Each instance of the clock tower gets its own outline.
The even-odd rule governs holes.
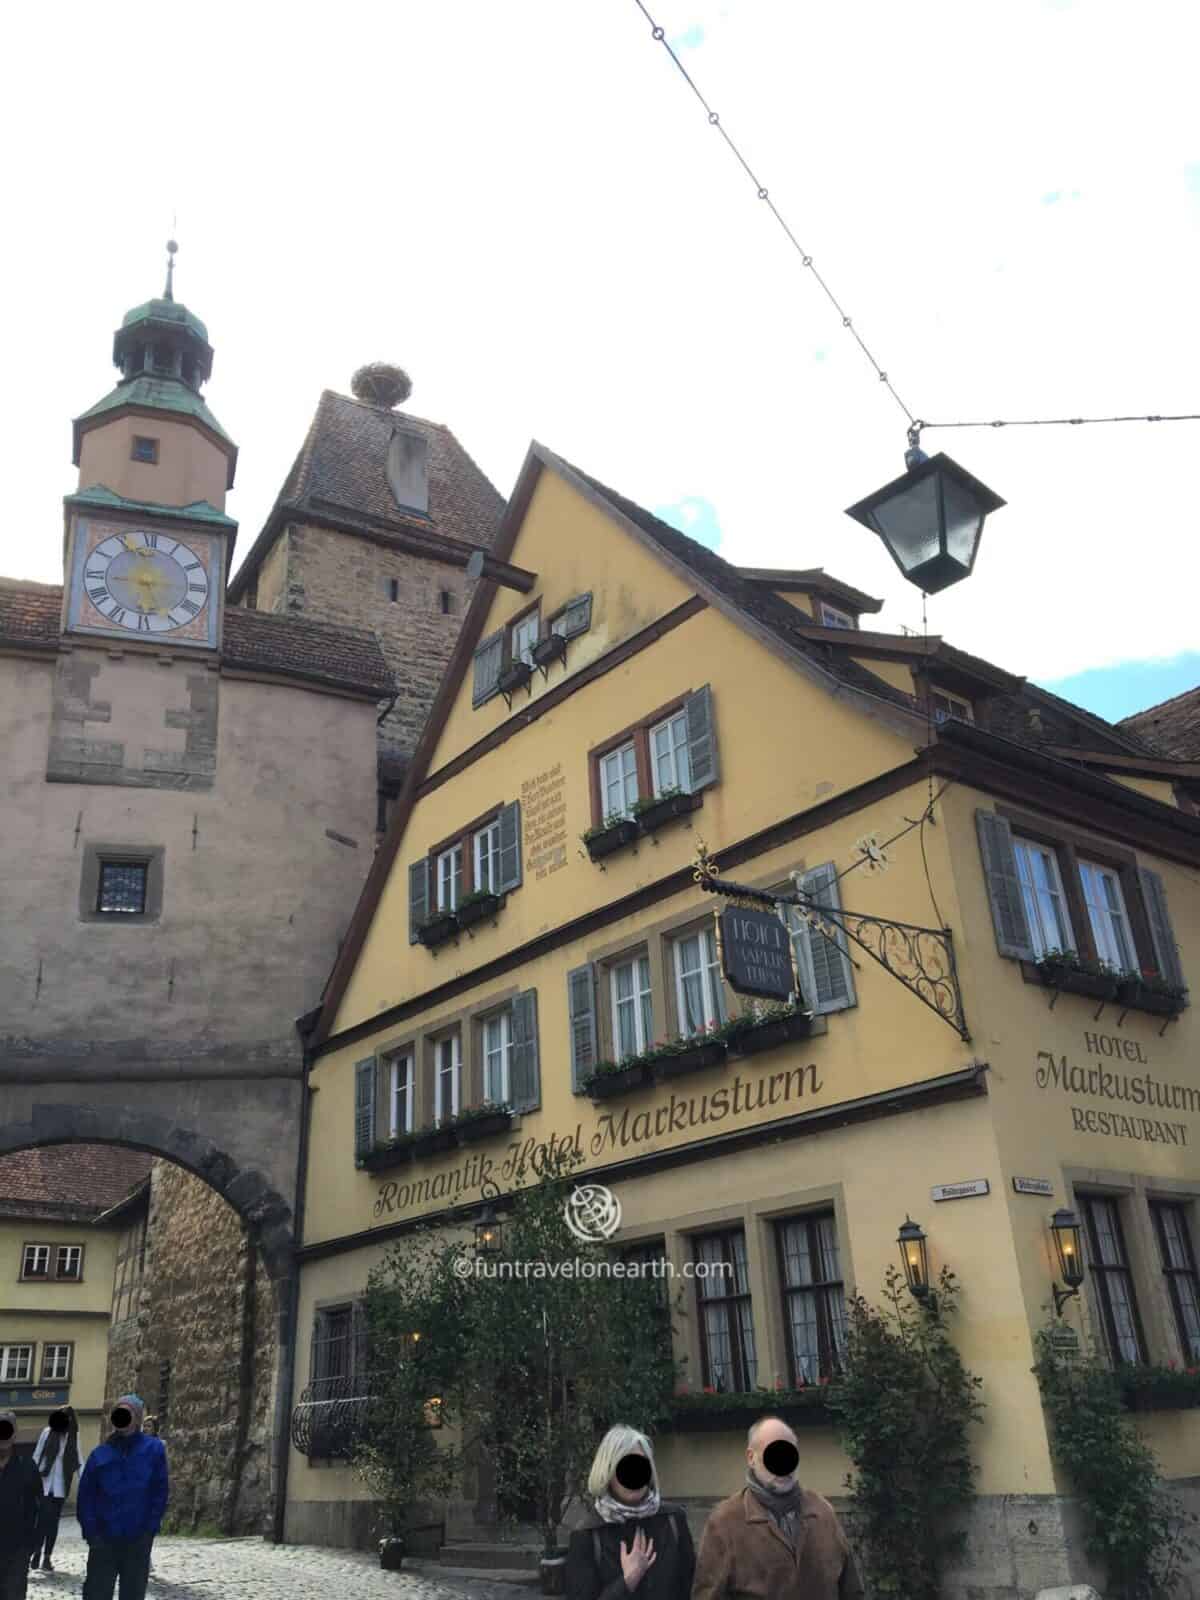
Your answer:
[[[113,360],[121,375],[112,391],[74,421],[74,460],[79,469],[78,489],[65,500],[63,632],[66,636],[107,638],[156,650],[219,651],[222,642],[223,600],[237,524],[224,514],[225,492],[233,486],[237,449],[207,406],[200,389],[211,373],[213,356],[204,323],[173,297],[175,242],[170,241],[165,293],[127,312],[113,339]]]

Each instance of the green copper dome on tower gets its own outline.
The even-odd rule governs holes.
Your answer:
[[[195,420],[227,448],[230,456],[230,484],[237,450],[199,393],[212,372],[213,354],[204,322],[173,297],[173,276],[177,243],[169,240],[166,284],[162,295],[127,311],[113,339],[113,360],[121,375],[115,388],[75,420],[74,460],[78,465],[83,434],[91,427],[120,411],[163,412]]]

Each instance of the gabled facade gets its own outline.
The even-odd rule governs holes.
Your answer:
[[[957,1592],[1009,1596],[1076,1577],[1080,1564],[1030,1368],[1053,1277],[1048,1215],[1062,1205],[1083,1215],[1091,1271],[1066,1320],[1133,1365],[1200,1362],[1200,1103],[1194,1010],[1161,992],[1184,989],[1200,961],[1200,820],[1188,811],[1200,771],[944,642],[845,627],[796,604],[796,574],[738,570],[540,447],[532,447],[491,553],[533,586],[482,581],[312,1030],[296,1395],[307,1421],[288,1467],[288,1536],[364,1540],[372,1512],[351,1469],[322,1446],[321,1407],[369,1378],[354,1311],[372,1265],[416,1224],[470,1225],[486,1182],[510,1188],[519,1159],[565,1142],[622,1203],[616,1246],[661,1253],[688,1301],[677,1349],[694,1392],[817,1385],[837,1364],[846,1295],[878,1296],[906,1214],[925,1227],[933,1272],[949,1264],[964,1286],[958,1341],[989,1405],[977,1442],[980,1502]],[[724,980],[709,896],[693,872],[705,849],[724,877],[766,892],[802,887],[862,940],[788,921],[803,1019],[780,1031],[711,1042],[745,1005]],[[742,1434],[733,1429],[660,1439],[662,1481],[696,1516],[742,1481]],[[1185,1479],[1200,1458],[1200,1426],[1184,1413],[1145,1421],[1169,1475]],[[848,1467],[827,1424],[804,1431],[804,1481],[836,1497]],[[446,1508],[449,1537],[484,1537],[494,1518],[483,1479]],[[656,1041],[706,1033],[707,1048],[655,1063],[642,1059]],[[731,1291],[698,1294],[695,1262],[730,1263]],[[1121,969],[1097,1000],[1078,976],[1088,962]],[[927,932],[893,938],[887,971],[874,918]],[[456,1114],[491,1103],[497,1122],[455,1131]],[[1069,974],[1044,959],[1055,949],[1078,953]]]

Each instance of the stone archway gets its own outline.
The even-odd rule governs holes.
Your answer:
[[[288,1404],[292,1375],[295,1286],[293,1209],[287,1197],[294,1193],[298,1125],[296,1077],[244,1081],[90,1083],[81,1097],[79,1083],[54,1083],[48,1076],[39,1083],[0,1081],[0,1156],[29,1149],[77,1144],[121,1146],[145,1152],[198,1179],[237,1215],[272,1293],[262,1309],[273,1332],[273,1355],[264,1347],[262,1371],[270,1375],[259,1422],[269,1430],[269,1467],[264,1449],[258,1484],[267,1489],[268,1525],[279,1537],[282,1475],[286,1468]],[[174,1101],[170,1115],[163,1105]],[[263,1430],[260,1448],[268,1442]]]

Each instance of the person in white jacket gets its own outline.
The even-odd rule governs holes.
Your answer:
[[[33,1460],[41,1476],[43,1488],[42,1517],[39,1529],[39,1539],[30,1559],[30,1569],[40,1566],[43,1571],[53,1571],[51,1558],[57,1536],[62,1507],[69,1494],[74,1477],[79,1467],[78,1444],[78,1426],[73,1409],[68,1406],[51,1414],[35,1445]]]

